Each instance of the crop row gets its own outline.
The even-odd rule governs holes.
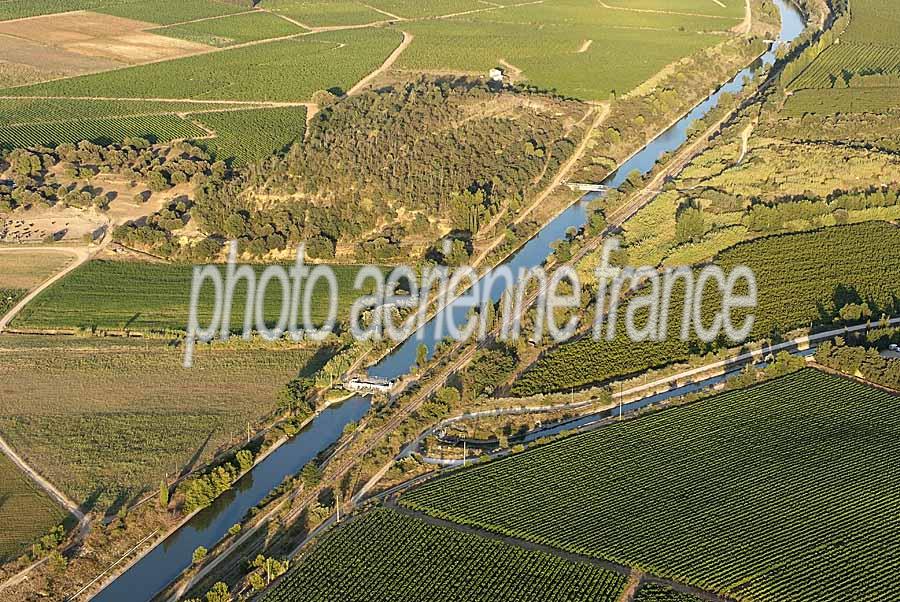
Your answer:
[[[780,235],[739,244],[719,254],[715,262],[727,271],[744,264],[754,271],[758,289],[754,324],[749,338],[753,340],[778,336],[796,328],[818,324],[829,325],[840,308],[851,302],[868,301],[874,312],[894,310],[900,291],[896,276],[900,271],[900,255],[883,253],[883,249],[900,245],[900,229],[884,222],[873,222],[796,234]],[[513,392],[522,396],[564,390],[685,360],[692,354],[708,348],[697,339],[681,341],[680,333],[684,293],[677,285],[673,290],[668,335],[663,341],[634,343],[621,334],[613,341],[595,341],[591,336],[554,347],[533,365],[514,385]],[[710,294],[704,296],[704,325],[710,324],[714,313],[721,308],[721,301]],[[741,324],[741,317],[733,317],[734,323]]]
[[[192,265],[138,263],[96,260],[84,265],[36,298],[15,320],[16,327],[39,329],[72,328],[95,329],[165,330],[185,330],[187,323],[193,269]],[[360,292],[352,289],[358,266],[334,266],[338,285],[339,321],[347,318],[350,306]],[[314,288],[310,306],[312,320],[317,322],[326,319],[328,311],[327,285],[320,281]],[[282,294],[277,279],[267,287],[264,316],[276,322],[281,311]],[[237,330],[242,329],[244,305],[247,297],[245,280],[240,280],[235,287],[231,324]],[[207,284],[199,298],[198,317],[202,325],[208,323],[213,309],[212,286]],[[258,266],[257,273],[261,272],[264,266]]]
[[[0,454],[0,518],[3,522],[4,528],[0,537],[0,562],[14,558],[28,550],[30,544],[44,534],[64,518],[64,512],[57,506],[30,481],[19,470],[5,455]]]
[[[845,379],[807,369],[770,382],[598,429],[437,479],[401,496],[400,504],[440,518],[622,564],[739,599],[760,602],[834,602],[860,598],[859,591],[877,592],[880,599],[897,599],[900,593],[894,567],[900,548],[898,521],[900,473],[890,468],[900,449],[900,406],[894,396]]]
[[[503,602],[540,600],[548,602],[613,602],[622,590],[625,581],[623,576],[587,563],[573,563],[543,552],[532,551],[439,526],[386,509],[377,509],[328,534],[265,598],[263,602],[324,601],[360,602],[440,600],[446,602],[462,602],[488,600]]]
[[[883,114],[887,112],[900,110],[900,89],[894,88],[858,88],[854,89],[840,89],[826,90],[818,89],[798,90],[788,98],[783,111],[786,116],[800,117],[809,113],[835,115],[833,114],[862,113]]]
[[[887,47],[850,44],[835,44],[824,51],[792,84],[792,88],[796,89],[813,88],[832,88],[846,74],[862,74],[874,72],[895,72],[900,70],[900,47]]]
[[[298,106],[209,113],[194,116],[201,122],[216,132],[215,138],[203,141],[199,144],[219,160],[233,160],[238,163],[245,163],[265,158],[297,141],[302,140],[306,129],[306,107]]]
[[[158,115],[90,119],[19,125],[0,127],[0,148],[22,148],[41,145],[54,146],[63,143],[74,143],[84,140],[117,142],[127,137],[141,137],[156,141],[166,141],[183,138],[190,138],[207,135],[204,130],[178,116],[162,114]]]

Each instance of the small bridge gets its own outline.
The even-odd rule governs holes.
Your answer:
[[[609,189],[607,186],[600,184],[583,183],[571,182],[566,182],[565,185],[571,189],[575,191],[588,192],[604,192]]]

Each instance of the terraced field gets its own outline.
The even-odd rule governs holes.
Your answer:
[[[329,534],[275,587],[264,595],[263,602],[323,602],[337,600],[353,602],[444,600],[448,602],[461,602],[491,600],[496,602],[541,600],[548,602],[614,602],[626,582],[622,576],[589,564],[575,564],[545,553],[531,551],[446,528],[434,526],[390,510],[379,508]]]
[[[840,602],[859,598],[860,587],[885,600],[900,598],[894,567],[900,554],[900,526],[895,519],[900,509],[900,473],[889,469],[900,450],[900,405],[896,396],[848,380],[807,369],[751,388],[724,393],[694,404],[670,409],[575,436],[434,480],[401,496],[400,504],[433,516],[581,554],[607,559],[738,599],[762,602]]]

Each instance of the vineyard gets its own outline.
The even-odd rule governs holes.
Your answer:
[[[531,551],[439,526],[386,509],[377,509],[331,532],[274,588],[261,599],[265,602],[361,602],[441,600],[447,602],[473,602],[477,601],[614,602],[624,586],[624,577],[587,563],[573,563],[543,552]]]
[[[388,17],[362,2],[350,1],[325,1],[311,2],[304,0],[266,0],[264,5],[266,9],[279,13],[313,27],[356,25],[384,21]]]
[[[182,331],[186,328],[193,269],[192,265],[164,264],[96,260],[85,264],[45,291],[26,307],[13,323],[16,328],[41,329],[78,328],[88,330],[102,329],[144,331]],[[338,281],[338,320],[346,320],[353,302],[362,292],[353,290],[354,279],[359,268],[355,266],[333,266]],[[317,323],[328,317],[327,285],[321,281],[315,287],[311,305],[311,317]],[[241,280],[235,287],[231,324],[235,330],[242,330],[244,306],[246,299],[246,280]],[[274,323],[281,312],[281,291],[276,281],[267,290],[265,316]],[[200,297],[198,316],[201,324],[208,323],[213,308],[212,289],[207,285]],[[257,277],[266,266],[256,266]]]
[[[210,0],[180,0],[176,3],[166,0],[106,0],[97,11],[110,15],[165,25],[200,19],[223,16],[248,10],[235,4]]]
[[[727,271],[738,265],[748,265],[755,273],[758,289],[758,302],[750,340],[772,337],[801,327],[819,324],[829,326],[841,307],[847,303],[867,301],[876,313],[895,310],[900,291],[896,276],[900,271],[900,255],[881,253],[882,249],[900,246],[900,228],[881,222],[870,222],[803,233],[779,235],[739,244],[719,254],[714,262]],[[681,341],[679,335],[683,296],[676,287],[673,293],[670,313],[669,336],[660,342],[633,343],[621,335],[614,341],[595,341],[590,337],[563,344],[550,350],[513,385],[513,394],[524,396],[560,391],[634,373],[688,359],[689,354],[703,351],[705,346],[698,341]],[[709,324],[712,314],[720,309],[707,302],[704,306],[704,324]],[[822,264],[829,265],[828,271],[822,272]]]
[[[182,24],[153,30],[154,33],[218,47],[225,47],[240,43],[292,35],[303,30],[286,20],[265,12],[256,12],[229,17]]]
[[[626,91],[632,89],[672,61],[717,43],[721,38],[712,34],[679,32],[673,29],[677,25],[663,21],[655,23],[664,27],[671,25],[673,30],[665,36],[647,37],[642,29],[611,28],[600,23],[592,25],[581,6],[569,13],[554,4],[556,13],[537,5],[524,14],[525,8],[504,10],[504,15],[512,15],[500,21],[489,21],[489,12],[458,19],[420,21],[403,25],[416,38],[398,62],[398,68],[410,70],[446,70],[484,73],[502,59],[522,70],[529,83],[581,99],[607,100],[612,91]],[[608,24],[618,24],[622,18],[620,11],[609,11],[617,14],[606,17]],[[585,40],[594,40],[586,52],[576,52]],[[632,52],[635,47],[641,47],[641,53]]]
[[[65,513],[48,497],[42,492],[4,455],[0,453],[0,520],[4,526],[0,541],[0,562],[5,562],[14,558],[29,550],[31,543],[45,534],[65,518]]]
[[[751,388],[727,392],[690,405],[673,408],[578,435],[433,480],[401,496],[401,505],[444,519],[618,563],[740,600],[760,602],[841,602],[857,598],[861,584],[884,600],[899,599],[900,587],[894,569],[900,550],[900,526],[895,518],[900,510],[900,472],[889,470],[900,451],[900,406],[896,397],[852,381],[807,369]]]
[[[385,29],[359,29],[347,31],[330,32],[204,54],[5,90],[4,94],[18,96],[132,97],[136,98],[213,99],[251,101],[301,101],[309,99],[315,91],[336,88],[345,90],[376,68],[400,43],[401,33]]]
[[[790,86],[795,89],[844,87],[853,85],[853,79],[845,80],[845,73],[851,75],[880,72],[900,74],[900,47],[887,47],[844,44],[837,44],[826,49],[813,64],[802,73]]]
[[[105,507],[156,486],[165,475],[209,460],[217,448],[246,433],[247,425],[274,411],[277,390],[300,371],[308,374],[327,359],[327,354],[315,357],[311,349],[294,346],[239,342],[198,348],[193,369],[181,369],[183,351],[161,340],[150,340],[4,335],[0,340],[0,382],[4,383],[4,395],[0,396],[0,432],[42,474],[76,500]]]
[[[294,107],[274,108],[200,114],[193,116],[215,132],[217,137],[197,143],[219,160],[232,160],[237,163],[245,163],[263,159],[303,139],[306,126],[306,110],[304,106]]]
[[[795,92],[788,98],[783,111],[786,116],[800,117],[808,113],[829,114],[852,113],[865,113],[882,114],[891,111],[900,111],[900,90],[893,88],[858,88],[856,89],[841,89],[825,90],[821,89],[799,90]]]
[[[894,2],[886,2],[882,0],[852,0],[851,7],[853,18],[842,40],[848,42],[875,44],[889,46],[900,46],[900,7]]]
[[[194,124],[175,115],[162,114],[158,115],[74,120],[59,122],[50,122],[0,127],[0,148],[23,148],[43,145],[54,146],[64,143],[76,143],[82,140],[88,140],[100,143],[119,142],[128,137],[141,137],[152,141],[165,142],[177,139],[192,138],[206,136],[207,132]]]

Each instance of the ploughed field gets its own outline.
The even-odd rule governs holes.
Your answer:
[[[754,387],[723,393],[694,404],[672,408],[574,436],[492,462],[455,472],[403,494],[400,505],[440,518],[596,558],[606,559],[745,601],[836,602],[859,598],[859,591],[877,592],[884,601],[900,597],[895,571],[900,553],[900,526],[896,520],[900,507],[900,471],[895,469],[900,446],[900,399],[894,395],[809,368]]]

